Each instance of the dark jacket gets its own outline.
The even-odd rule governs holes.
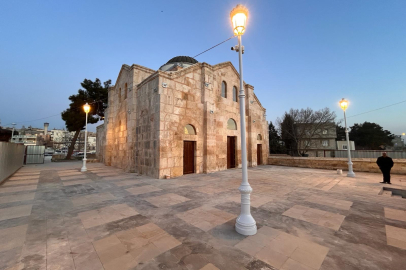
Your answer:
[[[389,169],[393,167],[394,163],[392,159],[393,158],[387,157],[389,156],[385,157],[382,156],[378,158],[376,162],[380,169]]]

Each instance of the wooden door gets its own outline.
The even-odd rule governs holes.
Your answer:
[[[257,165],[262,165],[262,144],[257,144]]]
[[[227,139],[227,168],[235,168],[236,166],[236,158],[235,154],[236,150],[236,137],[228,136]]]
[[[195,173],[195,142],[193,141],[184,141],[184,146],[183,165],[183,174],[188,174]]]

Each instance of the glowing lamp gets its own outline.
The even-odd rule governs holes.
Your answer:
[[[239,4],[231,11],[230,16],[232,22],[234,34],[238,36],[243,35],[245,31],[246,26],[248,17],[248,9],[242,5],[240,4]]]
[[[85,113],[89,113],[90,109],[90,104],[89,106],[87,102],[83,107],[85,112]]]
[[[345,111],[347,109],[348,105],[348,101],[343,98],[339,103],[341,108]]]

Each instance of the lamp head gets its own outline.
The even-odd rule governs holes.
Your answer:
[[[343,98],[339,103],[341,108],[345,111],[347,109],[348,105],[348,101]]]
[[[406,133],[402,133],[403,137],[404,135],[405,137]]]
[[[235,8],[231,11],[230,16],[233,27],[234,34],[238,36],[243,35],[245,32],[248,16],[248,9],[239,3]]]
[[[85,112],[85,113],[89,113],[90,109],[90,104],[89,106],[87,102],[83,107]]]

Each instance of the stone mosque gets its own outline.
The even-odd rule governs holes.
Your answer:
[[[171,59],[156,71],[136,64],[122,66],[115,84],[109,90],[108,105],[104,124],[97,127],[97,155],[100,161],[109,166],[121,168],[129,172],[134,172],[158,178],[170,178],[192,173],[207,173],[241,167],[240,115],[239,110],[239,74],[231,62],[220,63],[212,66],[206,63],[200,63],[193,58],[185,56],[179,56]],[[264,108],[254,93],[254,86],[244,83],[246,98],[246,126],[248,166],[255,166],[265,163],[268,155],[268,126]]]

